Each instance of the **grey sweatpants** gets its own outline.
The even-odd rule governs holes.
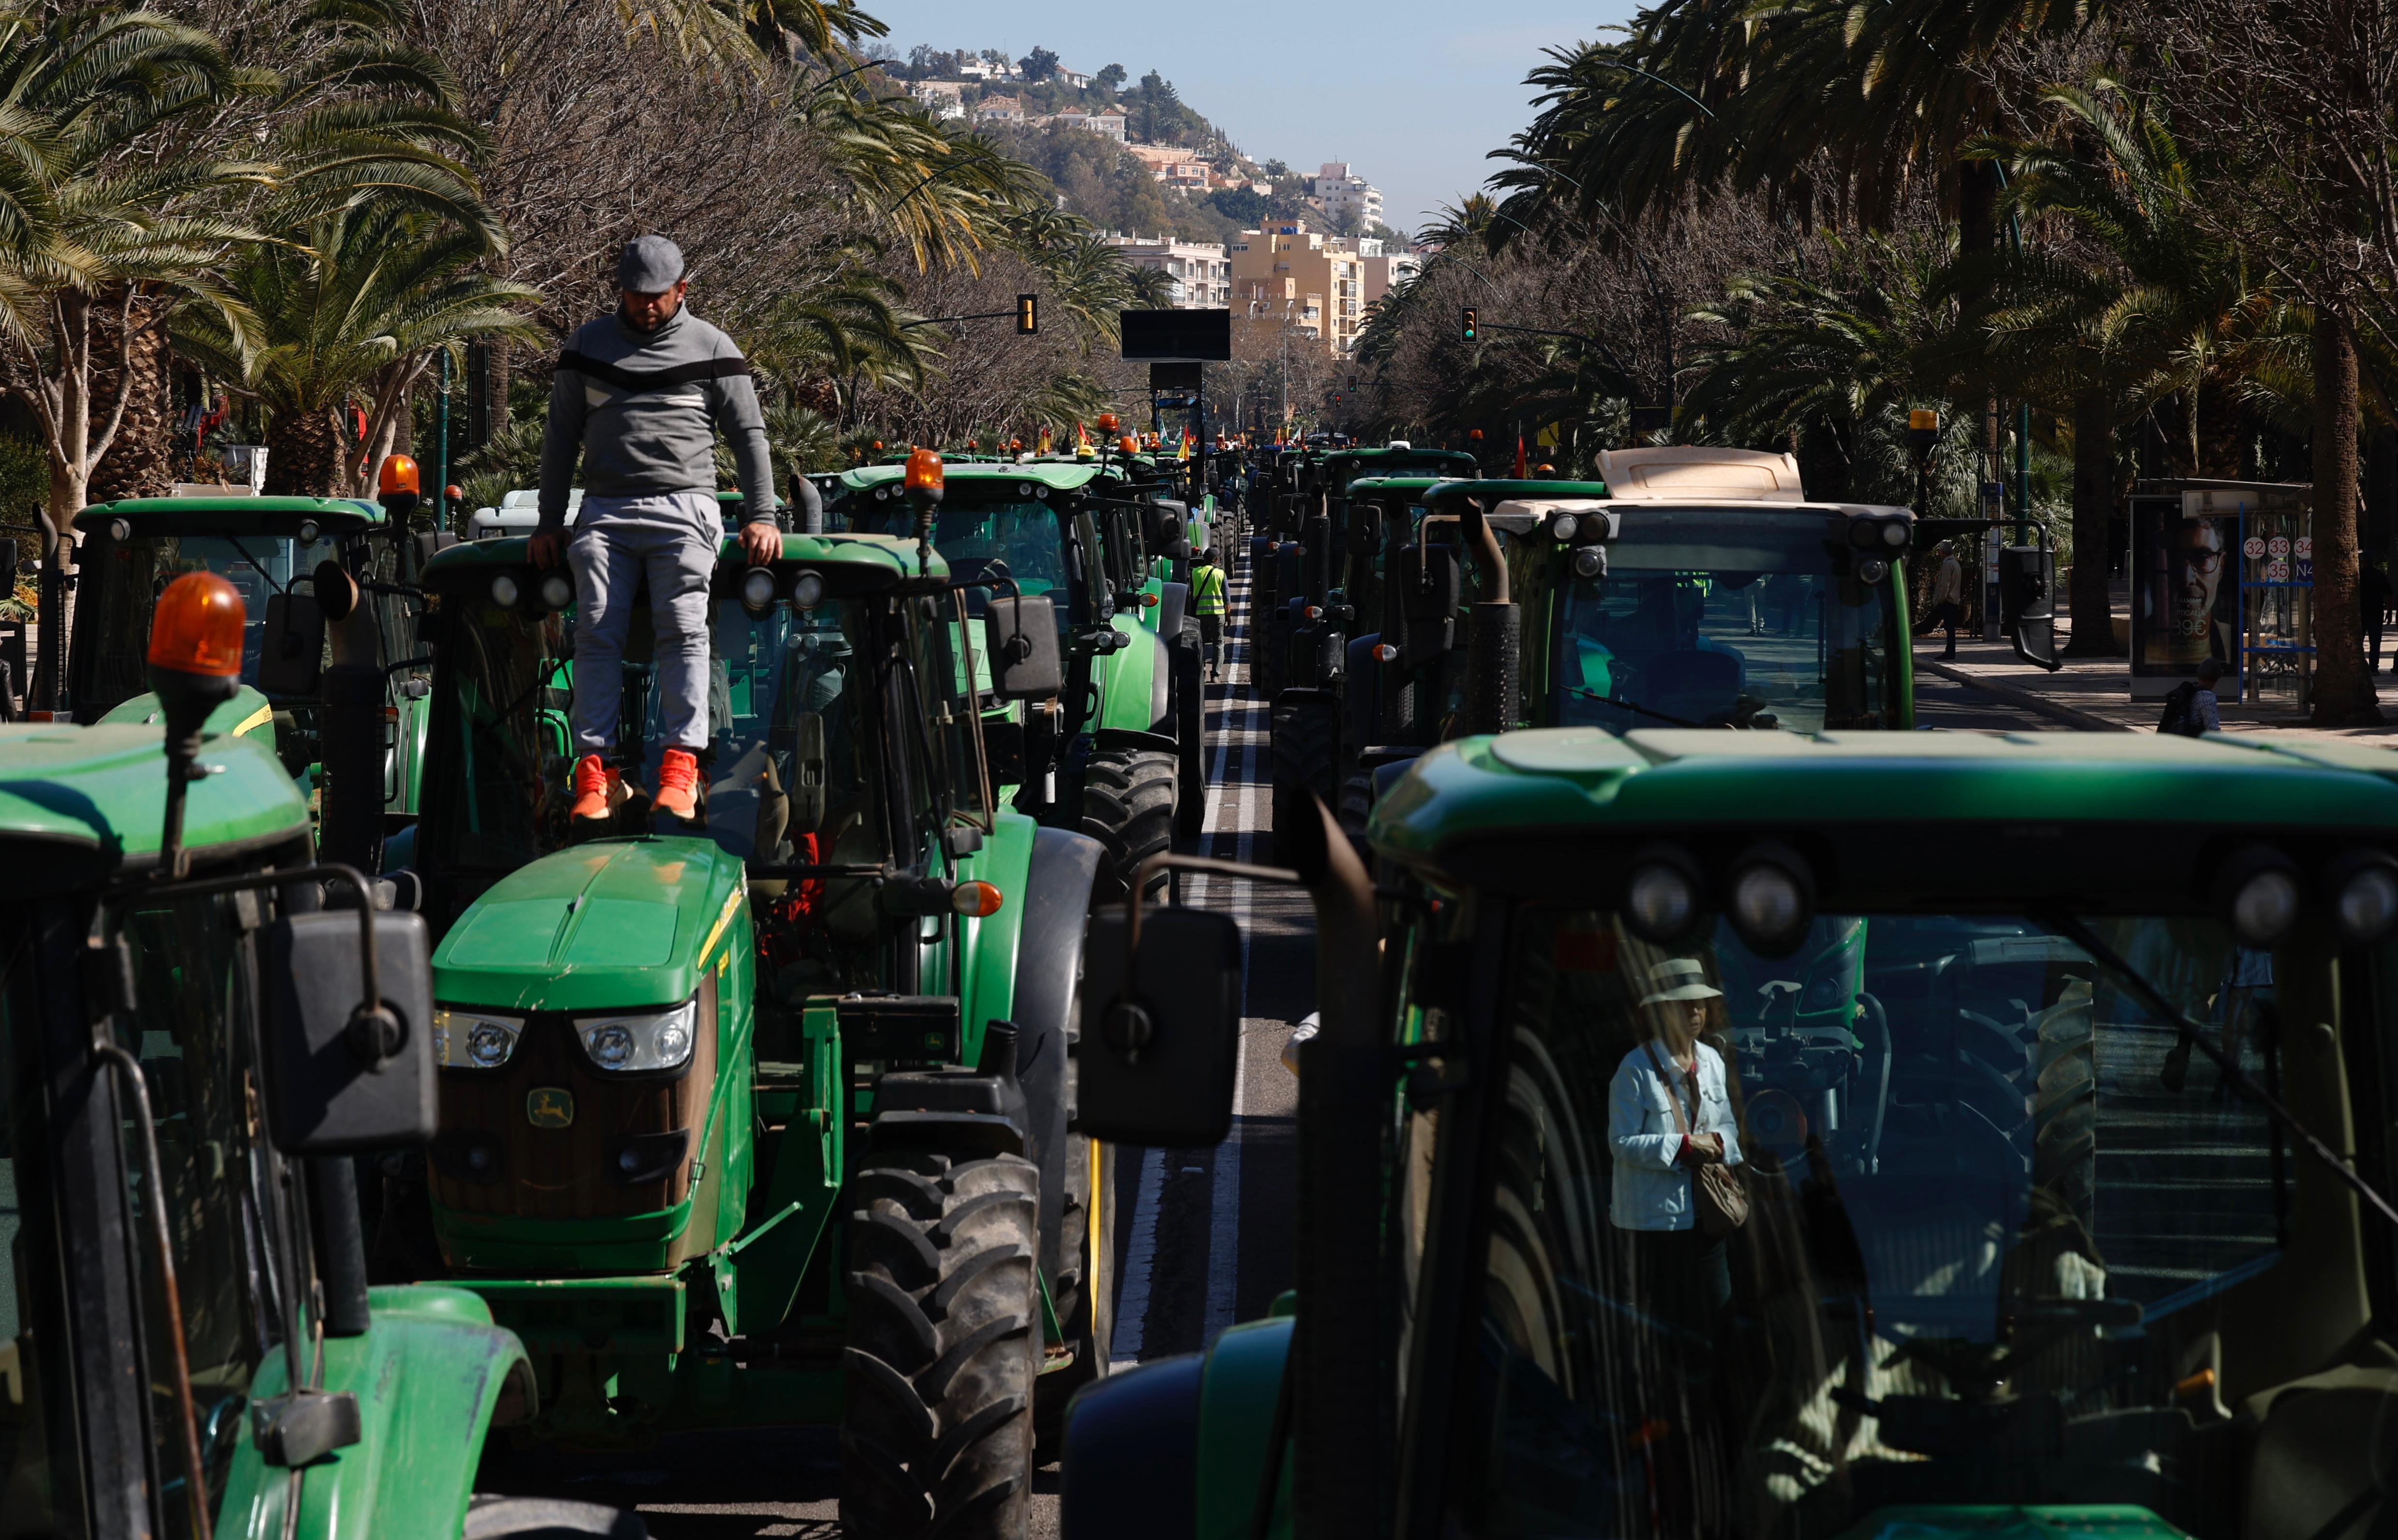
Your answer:
[[[655,639],[654,664],[660,693],[659,742],[696,753],[707,746],[707,685],[710,650],[709,586],[722,536],[719,501],[711,492],[693,492],[629,497],[585,496],[566,553],[575,582],[578,611],[573,660],[573,709],[576,754],[607,754],[614,747],[622,687],[623,656],[636,598],[645,578]]]

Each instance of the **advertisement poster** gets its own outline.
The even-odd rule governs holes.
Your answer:
[[[2130,501],[2132,574],[2130,641],[2135,695],[2164,694],[2210,656],[2223,661],[2235,678],[2240,670],[2242,521],[2236,509],[2188,506],[2181,495],[2135,495]]]

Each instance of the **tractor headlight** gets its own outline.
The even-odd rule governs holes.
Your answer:
[[[514,608],[522,595],[520,586],[515,574],[506,571],[494,575],[490,587],[490,594],[493,603],[503,608]]]
[[[1557,513],[1552,520],[1550,525],[1550,535],[1558,544],[1569,544],[1572,542],[1580,527],[1580,521],[1576,515],[1569,513]]]
[[[1680,850],[1658,847],[1635,857],[1625,885],[1624,911],[1627,926],[1641,939],[1659,945],[1677,945],[1695,928],[1701,917],[1702,896],[1701,876],[1694,863]]]
[[[1572,558],[1572,566],[1577,576],[1585,579],[1598,578],[1607,574],[1608,565],[1605,547],[1597,546],[1585,546],[1575,549]]]
[[[814,572],[803,572],[792,582],[791,601],[796,608],[804,611],[812,610],[821,603],[825,596],[825,583],[821,574]]]
[[[553,571],[545,574],[538,585],[537,592],[541,602],[546,609],[555,612],[563,611],[571,607],[574,600],[574,589],[571,577],[563,572]]]
[[[696,1012],[695,1000],[664,1011],[578,1020],[575,1029],[593,1064],[603,1071],[634,1073],[673,1070],[688,1062],[692,1053]]]
[[[749,568],[742,577],[739,589],[740,602],[745,611],[753,617],[761,616],[773,606],[776,593],[776,579],[771,569],[761,566]]]
[[[436,1008],[432,1022],[437,1062],[444,1068],[493,1069],[504,1066],[510,1059],[523,1028],[523,1020],[445,1007]]]
[[[2331,909],[2343,943],[2357,947],[2378,945],[2398,928],[2398,862],[2381,851],[2357,851],[2334,861],[2323,875],[2331,898]]]

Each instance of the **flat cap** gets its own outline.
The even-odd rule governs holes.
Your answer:
[[[620,255],[617,272],[619,290],[639,293],[657,293],[672,288],[683,277],[685,269],[683,255],[674,242],[661,235],[642,235],[626,243]]]

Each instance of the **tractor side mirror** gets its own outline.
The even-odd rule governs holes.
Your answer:
[[[994,595],[985,608],[983,622],[993,692],[1004,700],[1035,700],[1054,697],[1062,691],[1064,681],[1053,602],[1047,597]]]
[[[1150,505],[1146,515],[1151,524],[1149,543],[1156,555],[1167,560],[1185,561],[1190,560],[1187,506],[1175,502],[1160,502]]]
[[[319,601],[312,596],[280,591],[267,598],[257,678],[258,690],[270,696],[314,698],[318,692],[325,641],[326,622]]]
[[[1404,628],[1401,642],[1403,667],[1418,667],[1448,652],[1455,644],[1456,613],[1462,596],[1462,573],[1458,549],[1452,546],[1418,544],[1400,550],[1398,582]]]
[[[789,802],[789,826],[804,832],[816,832],[824,822],[827,807],[827,757],[825,721],[820,713],[805,712],[796,720],[792,782],[788,791]]]
[[[1378,505],[1363,502],[1351,503],[1346,525],[1346,548],[1349,555],[1370,557],[1381,548],[1384,511]]]
[[[1165,908],[1144,914],[1131,987],[1124,989],[1125,916],[1120,909],[1092,914],[1081,999],[1084,1033],[1078,1080],[1078,1129],[1087,1137],[1133,1145],[1187,1149],[1220,1142],[1230,1131],[1241,1018],[1242,975],[1240,930],[1229,915],[1196,909]]]
[[[289,914],[267,926],[266,1015],[269,1129],[276,1147],[290,1154],[334,1155],[429,1142],[437,1129],[438,1104],[428,930],[415,913],[379,912],[372,916],[380,992],[396,1029],[384,1033],[364,1030],[361,921],[355,909]]]

